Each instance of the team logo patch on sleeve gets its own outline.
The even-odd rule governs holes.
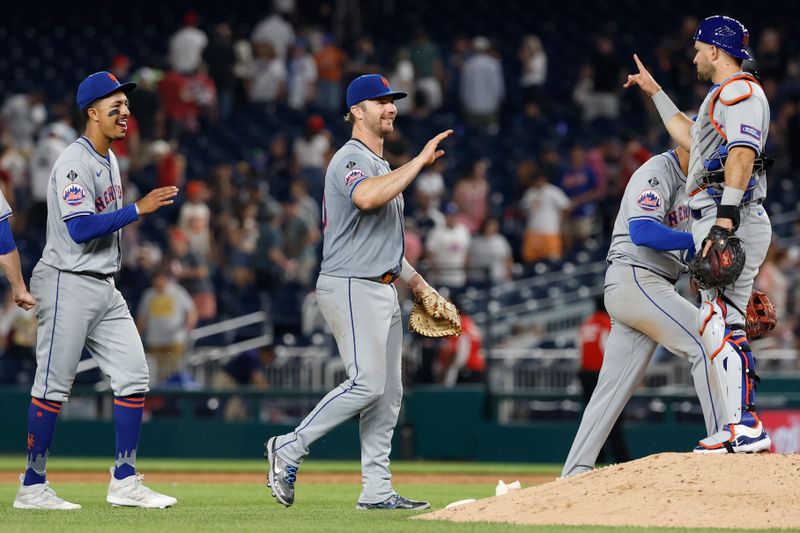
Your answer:
[[[345,185],[349,187],[355,181],[364,176],[364,174],[361,170],[357,169],[352,169],[345,177]]]
[[[660,193],[653,189],[647,189],[638,194],[637,203],[640,208],[645,211],[654,211],[660,208],[662,204],[662,199]]]
[[[761,140],[761,130],[751,126],[745,124],[741,124],[740,129],[741,133],[752,137],[758,140]]]
[[[64,201],[67,205],[75,207],[80,205],[86,197],[85,191],[81,185],[77,183],[71,183],[63,190],[62,197]]]

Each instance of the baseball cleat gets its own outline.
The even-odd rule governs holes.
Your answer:
[[[294,501],[294,488],[298,467],[291,465],[278,456],[275,450],[276,437],[272,437],[267,442],[265,446],[266,449],[265,456],[269,463],[268,470],[267,486],[271,488],[272,495],[280,503],[287,507],[291,506]]]
[[[20,475],[20,485],[13,503],[13,507],[17,509],[61,510],[72,510],[81,509],[81,505],[69,502],[63,499],[58,497],[47,481],[43,483],[25,486],[23,483],[24,475]]]
[[[355,506],[356,510],[413,510],[411,511],[430,509],[430,503],[426,501],[416,501],[405,498],[396,494],[394,494],[384,501],[377,503],[364,503],[360,502]]]
[[[740,424],[731,424],[719,432],[700,441],[693,451],[697,453],[711,454],[732,453],[751,453],[768,452],[771,446],[771,440],[760,421],[755,428]]]
[[[161,509],[173,506],[178,502],[175,498],[154,491],[147,487],[143,483],[143,474],[138,473],[120,480],[116,479],[113,475],[113,466],[111,469],[112,476],[107,493],[106,501],[114,506],[122,506],[146,508],[157,508]]]

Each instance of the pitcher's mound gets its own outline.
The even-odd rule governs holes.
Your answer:
[[[708,528],[800,528],[800,455],[763,454],[705,455],[690,453],[662,453],[627,463],[615,465],[562,480],[558,480],[452,509],[442,510],[417,517],[426,520],[447,520],[457,522],[495,522],[521,524],[583,525]]]

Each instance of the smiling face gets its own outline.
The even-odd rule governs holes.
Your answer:
[[[118,91],[104,98],[94,101],[86,111],[87,120],[97,128],[102,135],[112,140],[121,140],[125,138],[128,128],[128,121],[130,117],[130,111],[128,98],[123,91]]]
[[[698,79],[705,82],[709,82],[713,80],[714,72],[714,67],[712,61],[717,50],[715,46],[699,41],[695,41],[694,46],[695,50],[695,54],[693,62],[696,67]]]
[[[394,98],[390,96],[386,96],[381,98],[373,100],[366,100],[357,105],[351,107],[351,113],[361,125],[375,135],[382,138],[386,136],[393,131],[393,124],[397,114],[397,109],[394,103]]]

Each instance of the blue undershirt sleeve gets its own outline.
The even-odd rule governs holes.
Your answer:
[[[645,246],[657,250],[664,251],[690,249],[694,248],[694,241],[691,232],[683,232],[671,229],[656,221],[645,219],[629,220],[629,230],[633,243],[640,246]]]
[[[113,212],[102,214],[94,214],[75,217],[67,220],[66,224],[70,235],[76,243],[82,244],[90,240],[110,234],[133,222],[138,219],[135,204],[131,204],[119,210]]]
[[[13,236],[8,218],[6,218],[0,222],[0,255],[8,254],[16,249],[16,245]]]

